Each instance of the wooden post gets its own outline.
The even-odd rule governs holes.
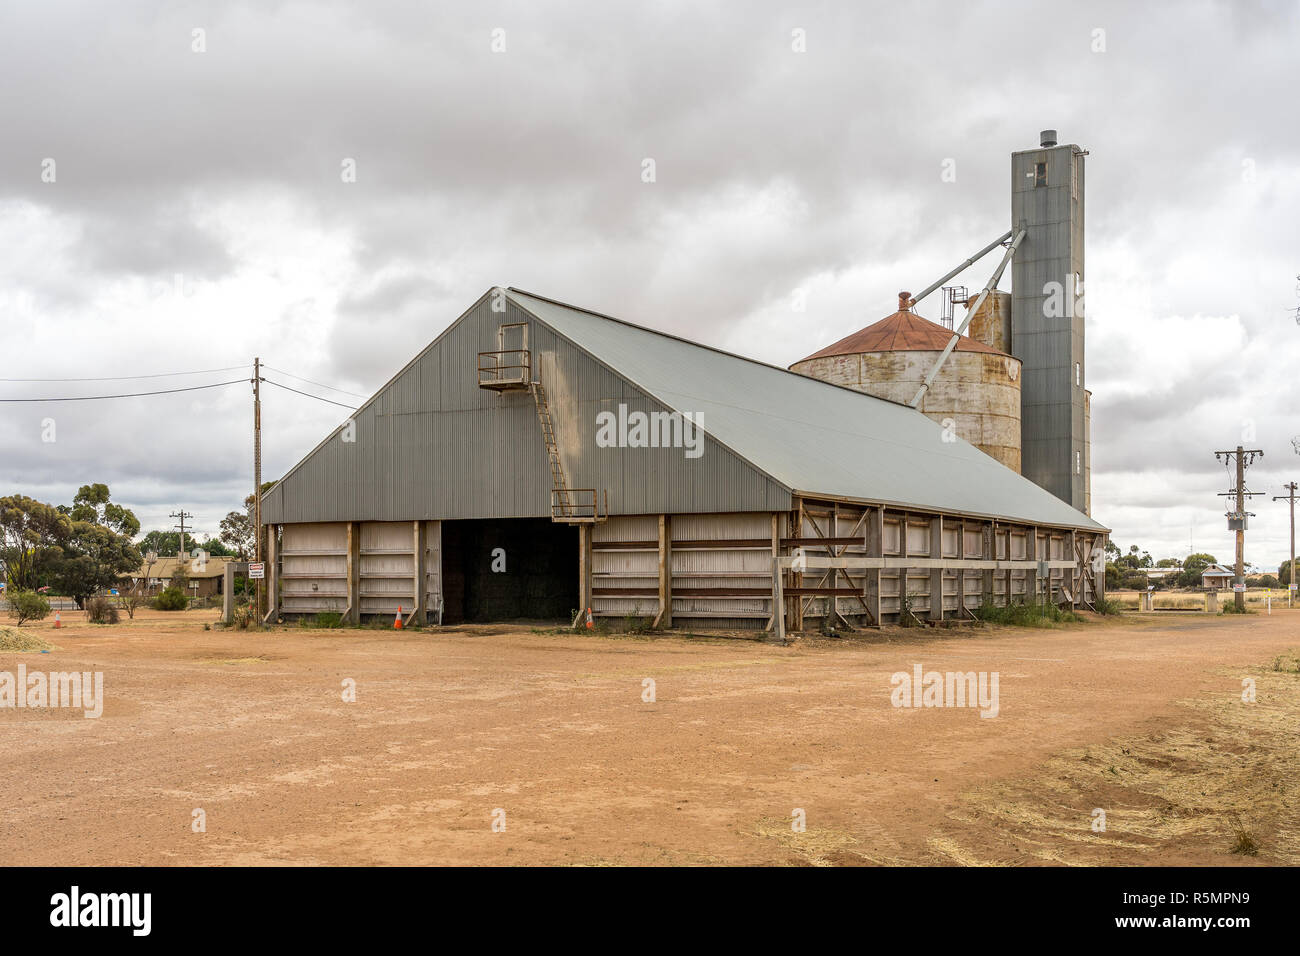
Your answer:
[[[985,560],[996,560],[996,521],[990,521],[982,529],[981,557]],[[990,569],[984,572],[981,587],[981,603],[992,606],[994,602],[994,570]],[[1010,551],[1010,540],[1008,536],[1008,558]]]
[[[930,610],[929,617],[931,621],[938,622],[943,621],[943,570],[940,566],[930,570]],[[943,516],[935,516],[930,519],[930,560],[938,560],[943,558]]]
[[[427,613],[424,575],[425,539],[425,523],[416,519],[413,523],[412,535],[413,551],[413,562],[412,575],[414,595],[414,603],[412,619],[415,624],[421,626],[427,624]]]
[[[266,525],[266,552],[264,568],[264,573],[266,577],[267,601],[267,611],[263,623],[274,621],[278,614],[279,607],[278,594],[279,575],[277,570],[279,557],[278,536],[279,525]]]
[[[233,598],[236,562],[226,561],[223,572],[224,578],[223,583],[222,622],[229,625],[233,622]],[[147,585],[147,578],[145,584]]]
[[[349,623],[356,625],[360,624],[360,608],[361,604],[359,583],[360,551],[360,542],[359,523],[350,520],[347,524],[347,594],[348,608],[347,615]]]
[[[1026,602],[1038,603],[1038,592],[1039,588],[1037,568],[1030,568],[1025,572],[1026,592]],[[1038,535],[1036,526],[1029,526],[1026,530],[1026,558],[1035,561],[1039,560],[1038,551]]]
[[[883,557],[884,511],[883,506],[874,509],[868,517],[864,531],[865,537],[865,554],[869,557]],[[878,628],[881,624],[881,579],[882,569],[866,569],[864,580],[867,605],[873,617],[873,622]]]
[[[661,513],[658,517],[658,587],[659,611],[651,627],[672,627],[672,565],[671,542],[671,517]]]
[[[586,609],[592,608],[592,526],[588,524],[579,524],[579,594],[581,615],[585,616]]]
[[[793,603],[793,616],[792,625],[795,632],[802,633],[804,625],[803,604],[802,599],[796,596]],[[804,536],[804,503],[802,498],[796,498],[795,502],[796,512],[795,531],[792,537],[799,538]],[[801,572],[794,572],[792,576],[792,586],[799,587],[803,586],[803,576]]]
[[[780,537],[780,519],[779,512],[772,512],[771,517],[771,545],[772,569],[771,614],[764,630],[777,630],[778,635],[783,629],[777,620],[784,615],[784,609],[782,605],[781,570],[779,566],[779,560],[781,548]]]

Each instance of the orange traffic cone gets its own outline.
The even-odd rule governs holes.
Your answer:
[[[593,626],[593,620],[591,608],[590,607],[586,609],[586,628],[591,629]]]
[[[394,622],[393,629],[403,629],[402,612],[402,608],[400,604]]]
[[[57,629],[61,628],[61,619],[60,612],[56,609],[54,623],[54,628]]]

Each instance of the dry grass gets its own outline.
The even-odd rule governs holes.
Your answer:
[[[755,831],[759,836],[775,841],[791,854],[790,862],[798,865],[825,866],[874,862],[850,849],[859,841],[845,832],[827,827],[808,827],[803,833],[792,830],[792,819],[774,818],[765,818],[759,821]]]
[[[26,652],[56,649],[54,645],[30,632],[0,626],[0,651],[7,652]]]
[[[1247,704],[1240,699],[1240,674],[1224,675],[1225,691],[1217,697],[1187,702],[1188,721],[1163,733],[1068,752],[1048,761],[1033,778],[1004,782],[969,792],[949,815],[958,832],[931,840],[931,847],[948,861],[969,865],[1013,861],[1094,865],[1172,862],[1179,853],[1208,852],[1252,857],[1273,865],[1300,866],[1300,814],[1296,805],[1300,779],[1300,755],[1294,745],[1294,729],[1300,718],[1300,684],[1295,671],[1273,669],[1277,663],[1249,674],[1256,680],[1257,700]],[[990,860],[962,849],[963,830],[992,827],[1005,836],[1003,852]],[[1106,811],[1106,832],[1092,832],[1093,810]],[[1300,664],[1294,656],[1282,655],[1293,665]]]

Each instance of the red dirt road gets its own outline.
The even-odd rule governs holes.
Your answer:
[[[50,654],[0,652],[0,671],[101,670],[105,676],[104,716],[85,720],[80,710],[0,708],[0,739],[7,771],[0,785],[0,864],[406,864],[1203,863],[1297,862],[1295,718],[1300,711],[1300,675],[1268,671],[1274,656],[1300,645],[1300,610],[1240,618],[1158,615],[1049,630],[894,631],[785,648],[751,641],[552,634],[505,626],[426,632],[286,630],[270,633],[201,630],[215,612],[147,613],[116,627],[93,627],[66,613],[64,629],[30,628],[60,648]],[[986,720],[974,709],[903,709],[890,706],[890,675],[920,664],[928,671],[998,671],[1000,713]],[[1229,854],[1231,817],[1243,820],[1261,847],[1256,858]],[[1242,704],[1242,677],[1258,680],[1259,703]],[[1108,813],[1107,833],[1091,832],[1092,809]],[[355,680],[356,702],[342,700],[345,679]],[[207,832],[193,832],[194,810],[204,812]],[[642,700],[645,678],[654,680],[655,702]],[[790,828],[797,809],[806,815],[806,832]],[[495,810],[504,811],[505,831],[493,831]]]

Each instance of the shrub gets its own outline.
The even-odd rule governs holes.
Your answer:
[[[118,607],[107,598],[102,596],[94,596],[87,599],[85,603],[85,609],[88,622],[99,624],[116,624],[120,621]]]
[[[1233,839],[1231,853],[1238,855],[1257,856],[1259,848],[1257,840],[1251,832],[1245,828],[1238,816],[1234,815],[1231,824]]]
[[[249,629],[253,622],[253,610],[251,605],[241,605],[234,608],[232,612],[232,625],[238,629],[243,630]]]
[[[1277,578],[1271,574],[1263,574],[1258,580],[1258,586],[1263,588],[1272,589],[1276,589],[1281,586]]]
[[[148,603],[148,599],[137,590],[133,590],[119,596],[118,601],[118,608],[126,613],[129,619],[133,619],[136,610]]]
[[[1275,657],[1272,666],[1272,671],[1287,673],[1300,674],[1300,654],[1295,651],[1289,651]]]
[[[1072,610],[1061,608],[1054,604],[1032,604],[1018,603],[1006,606],[1000,606],[984,603],[974,612],[977,619],[990,623],[1018,626],[1041,627],[1049,627],[1059,623],[1077,622],[1083,619]]]
[[[22,626],[26,621],[43,619],[49,615],[51,608],[47,599],[39,592],[19,590],[8,594],[7,599],[9,606],[9,615],[16,619],[18,626]]]
[[[178,587],[170,586],[161,591],[153,601],[153,607],[158,610],[171,611],[184,610],[188,605],[188,598]]]
[[[1220,611],[1220,614],[1244,614],[1255,613],[1255,611],[1244,606],[1238,607],[1233,597],[1229,596]]]
[[[1146,590],[1149,582],[1146,574],[1141,572],[1130,572],[1123,575],[1121,579],[1121,589]]]
[[[343,621],[342,614],[334,611],[322,611],[317,613],[310,619],[303,619],[307,626],[315,628],[333,629],[342,627]]]
[[[1125,610],[1124,606],[1121,601],[1114,599],[1103,598],[1098,600],[1095,604],[1097,612],[1102,615],[1119,615]]]

